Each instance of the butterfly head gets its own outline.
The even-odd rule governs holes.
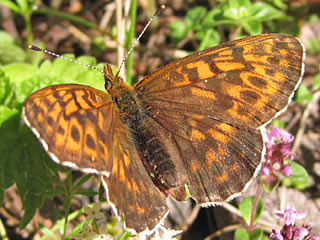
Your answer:
[[[123,83],[123,79],[119,76],[114,75],[112,70],[109,64],[106,64],[104,67],[105,85],[105,89],[109,92],[110,92],[111,88],[122,83]]]

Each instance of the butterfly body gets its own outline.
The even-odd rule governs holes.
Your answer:
[[[125,227],[135,232],[152,232],[167,214],[166,198],[169,194],[174,199],[181,201],[186,199],[186,186],[195,201],[205,206],[217,204],[231,199],[241,194],[249,185],[259,170],[265,151],[262,131],[265,125],[285,110],[302,78],[304,67],[303,61],[305,57],[304,48],[299,40],[290,36],[279,34],[263,34],[226,43],[188,56],[163,67],[140,81],[132,87],[125,84],[120,77],[115,77],[109,66],[105,70],[106,87],[107,93],[87,86],[72,84],[51,86],[39,90],[28,97],[23,108],[24,120],[39,139],[53,160],[64,165],[89,173],[101,174],[107,197],[116,215],[125,217]]]
[[[152,130],[150,123],[152,120],[149,115],[155,116],[151,108],[141,101],[132,87],[127,85],[122,79],[122,78],[114,76],[110,67],[106,64],[105,73],[105,80],[107,83],[107,90],[113,100],[114,111],[118,112],[120,119],[126,127],[130,138],[135,146],[143,164],[145,167],[153,182],[163,191],[167,190],[178,185],[178,179],[174,164],[169,154],[164,149],[161,142],[157,137],[157,132]]]

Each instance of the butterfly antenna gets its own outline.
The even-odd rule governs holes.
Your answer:
[[[129,55],[132,51],[136,45],[137,44],[144,33],[155,17],[156,17],[165,9],[165,5],[161,5],[159,9],[155,12],[146,25],[142,31],[139,35],[135,40],[131,47],[122,61],[118,70],[116,74],[116,78],[118,76],[122,68],[124,63],[128,58]]]
[[[81,65],[97,70],[103,74],[104,75],[106,74],[100,69],[91,65],[86,64],[78,61],[76,60],[71,59],[60,55],[52,52],[45,49],[40,48],[34,45],[29,45],[28,48],[35,51],[40,51],[53,56],[64,59],[68,61],[69,61],[80,64]]]

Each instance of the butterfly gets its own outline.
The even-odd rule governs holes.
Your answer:
[[[205,206],[218,204],[238,196],[246,189],[257,173],[265,152],[262,128],[286,109],[303,76],[305,52],[303,44],[296,38],[281,34],[262,34],[222,44],[187,56],[161,68],[132,86],[126,85],[122,78],[113,74],[109,64],[104,68],[106,93],[88,86],[73,84],[64,84],[46,87],[31,94],[25,102],[23,110],[24,121],[39,139],[46,151],[55,162],[88,173],[100,174],[106,191],[107,199],[117,216],[124,218],[126,228],[135,233],[152,233],[168,214],[166,199],[169,196],[178,201],[186,201],[187,191],[198,204]]]

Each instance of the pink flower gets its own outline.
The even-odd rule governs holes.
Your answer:
[[[273,228],[270,238],[276,240],[320,240],[320,238],[316,237],[313,235],[311,227],[307,225],[302,225],[302,227],[296,227],[295,222],[296,219],[301,219],[305,217],[306,217],[306,211],[298,211],[293,207],[287,207],[285,211],[283,213],[279,211],[275,211],[275,215],[285,220],[285,223],[281,230],[274,230]]]
[[[306,211],[295,211],[297,210],[293,207],[287,207],[283,214],[282,212],[281,212],[277,210],[275,211],[275,215],[281,218],[284,218],[285,220],[285,224],[288,225],[294,225],[296,219],[301,219],[305,217],[306,217]]]
[[[263,182],[270,186],[274,186],[281,181],[279,180],[280,174],[288,177],[292,175],[292,169],[289,162],[289,164],[284,162],[289,160],[289,161],[293,160],[294,155],[291,151],[291,145],[294,139],[294,136],[284,130],[276,128],[272,126],[270,131],[266,131],[267,139],[265,143],[266,147],[265,161],[263,163],[261,173],[264,177]]]

